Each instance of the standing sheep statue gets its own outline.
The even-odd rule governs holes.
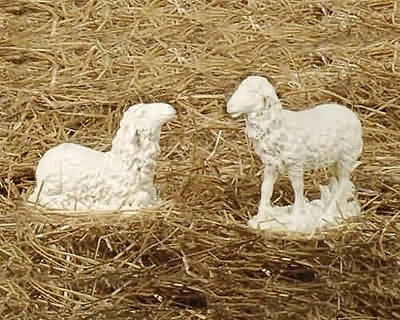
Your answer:
[[[243,113],[247,115],[246,127],[248,136],[253,143],[256,152],[264,164],[261,198],[257,215],[249,220],[249,227],[279,231],[288,231],[312,233],[318,229],[339,224],[346,217],[360,215],[360,207],[353,197],[353,185],[350,179],[352,171],[359,165],[358,159],[362,151],[362,128],[359,119],[350,109],[336,103],[321,104],[307,110],[299,111],[284,110],[280,101],[274,89],[268,80],[259,76],[249,76],[241,82],[227,103],[227,112],[235,118]],[[304,171],[316,169],[332,167],[336,174],[336,178],[331,178],[330,186],[321,186],[321,198],[310,202],[304,197]],[[273,186],[279,174],[287,173],[293,189],[295,197],[293,206],[279,207],[273,207],[271,201]]]
[[[47,151],[39,161],[36,171],[36,186],[28,201],[48,208],[73,211],[134,210],[154,204],[158,199],[157,192],[153,184],[156,165],[156,158],[160,151],[159,145],[161,126],[175,116],[176,112],[172,106],[162,103],[153,103],[151,104],[139,104],[132,106],[124,113],[118,130],[112,142],[111,150],[106,152],[97,151],[81,145],[70,143],[63,143]]]

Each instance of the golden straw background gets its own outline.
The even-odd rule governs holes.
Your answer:
[[[293,0],[268,1],[186,0],[53,0],[0,0],[0,319],[221,319],[400,319],[400,3],[395,0],[339,0],[335,1]],[[361,166],[354,171],[353,178],[363,210],[361,218],[329,231],[316,234],[312,239],[258,232],[246,227],[247,219],[256,213],[259,198],[261,163],[246,139],[243,120],[230,118],[225,112],[226,100],[240,81],[249,74],[265,75],[275,87],[286,108],[297,111],[322,102],[335,101],[346,105],[358,114],[364,127],[364,147]],[[165,203],[159,207],[133,216],[58,213],[27,207],[23,201],[34,186],[34,170],[43,152],[62,141],[76,142],[103,151],[108,149],[123,112],[128,106],[140,102],[170,102],[178,111],[177,119],[163,127],[156,182]],[[305,185],[309,198],[318,197],[318,184],[326,182],[328,172],[320,170],[306,174]],[[279,205],[290,204],[293,198],[287,178],[281,177],[275,187],[274,198]]]

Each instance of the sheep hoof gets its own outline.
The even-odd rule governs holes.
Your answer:
[[[270,205],[264,205],[266,206],[260,205],[258,211],[257,216],[260,218],[269,217],[276,214],[275,213],[274,207],[273,207]]]
[[[305,214],[306,214],[307,211],[305,206],[293,206],[290,211],[291,213],[291,215],[296,216],[301,216]]]

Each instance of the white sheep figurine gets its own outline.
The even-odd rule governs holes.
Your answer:
[[[351,173],[359,163],[358,159],[362,151],[362,128],[359,119],[350,109],[335,103],[321,104],[303,111],[291,111],[283,109],[280,101],[273,87],[267,79],[259,76],[249,76],[241,82],[227,103],[227,112],[236,117],[242,113],[247,114],[247,120],[246,127],[248,136],[253,143],[256,152],[264,163],[263,178],[259,208],[257,216],[258,221],[272,211],[271,198],[274,184],[279,174],[287,173],[294,191],[295,200],[290,213],[301,219],[305,205],[303,176],[305,171],[319,168],[332,167],[336,171],[337,182],[330,187],[335,188],[334,194],[325,206],[324,214],[330,216],[336,209],[337,201],[342,201],[341,197],[348,193],[348,187]]]
[[[39,162],[36,171],[36,188],[27,201],[52,209],[79,211],[128,210],[133,210],[153,204],[158,200],[157,192],[153,184],[156,165],[156,158],[160,151],[159,143],[162,124],[173,118],[176,113],[174,108],[168,104],[160,103],[152,103],[150,104],[138,104],[130,107],[123,115],[119,128],[114,137],[110,151],[102,152],[80,145],[71,143],[64,143],[52,148],[45,153]]]

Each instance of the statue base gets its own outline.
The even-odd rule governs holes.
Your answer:
[[[267,230],[273,232],[292,232],[309,234],[342,224],[346,219],[360,215],[361,208],[358,202],[353,196],[353,184],[349,181],[339,188],[336,179],[333,178],[328,186],[320,186],[321,194],[321,199],[310,201],[306,201],[301,211],[297,212],[293,211],[293,206],[259,208],[258,214],[248,220],[248,226],[255,229]]]

